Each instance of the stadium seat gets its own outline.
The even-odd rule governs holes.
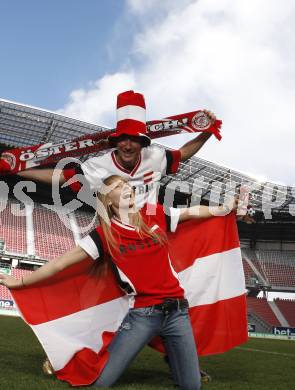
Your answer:
[[[251,282],[255,279],[257,278],[256,275],[245,259],[243,259],[243,267],[245,276],[246,284],[252,284]]]
[[[63,224],[60,218],[67,218],[66,215],[49,210],[39,204],[35,204],[33,216],[36,255],[43,259],[49,260],[59,256],[75,246],[74,238],[71,230]]]
[[[281,325],[268,303],[266,298],[247,297],[248,312],[253,312],[258,316],[265,322],[270,326],[281,326]]]
[[[278,307],[288,322],[290,327],[295,327],[295,300],[281,299],[275,299],[275,302]]]
[[[20,254],[24,254],[27,252],[26,235],[26,216],[17,215],[17,209],[20,205],[19,203],[13,200],[9,199],[6,206],[1,200],[1,207],[2,211],[0,213],[0,239],[4,240],[5,246],[6,251]]]
[[[295,251],[262,250],[257,250],[243,249],[243,251],[251,261],[257,270],[262,276],[265,280],[268,285],[275,287],[288,287],[295,288]]]
[[[98,223],[97,219],[94,219],[94,223],[93,224],[93,219],[94,215],[92,214],[87,213],[78,211],[76,211],[75,214],[76,221],[78,226],[80,229],[80,234],[82,238],[95,228],[94,227],[98,224]]]
[[[11,275],[19,279],[21,279],[21,277],[31,273],[31,271],[22,269],[12,268],[11,271],[12,269]],[[12,297],[10,293],[9,289],[4,286],[0,285],[0,299],[7,300],[12,300]]]

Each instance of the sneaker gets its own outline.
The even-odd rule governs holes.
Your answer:
[[[210,375],[204,371],[200,370],[201,378],[201,382],[203,383],[207,383],[212,381],[212,379]]]
[[[42,368],[45,375],[52,375],[54,374],[54,370],[49,360],[48,359],[47,357],[43,363]]]

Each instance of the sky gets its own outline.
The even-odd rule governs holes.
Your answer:
[[[295,139],[295,125],[292,117],[295,100],[295,36],[294,32],[295,4],[294,0],[284,0],[283,4],[276,0],[66,0],[44,2],[33,0],[1,0],[0,5],[0,31],[1,35],[0,66],[0,98],[40,107],[86,121],[112,127],[116,125],[116,95],[125,90],[132,89],[143,93],[146,99],[148,119],[159,119],[163,117],[205,108],[214,112],[223,122],[221,143],[212,137],[197,155],[202,158],[236,169],[260,179],[288,185],[295,185],[293,154]],[[168,146],[178,148],[193,136],[179,135],[160,140]]]

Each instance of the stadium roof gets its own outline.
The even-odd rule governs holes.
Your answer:
[[[289,218],[293,216],[295,221],[295,188],[290,186],[284,186],[269,182],[262,182],[238,171],[218,165],[212,162],[196,157],[192,158],[180,164],[180,168],[177,174],[166,176],[162,179],[162,185],[174,187],[176,185],[175,181],[179,181],[180,188],[182,188],[182,192],[186,192],[192,196],[192,200],[198,202],[200,197],[209,200],[213,203],[219,203],[220,198],[222,199],[234,187],[241,185],[245,185],[250,189],[251,199],[251,203],[256,211],[260,211],[267,215],[270,209],[272,213],[280,216]]]
[[[176,175],[167,176],[162,179],[162,186],[173,188],[177,187],[185,194],[191,197],[193,201],[198,202],[200,198],[205,200],[218,201],[220,195],[225,195],[233,184],[245,184],[250,187],[252,196],[252,204],[257,211],[263,211],[267,213],[270,208],[273,215],[277,215],[281,218],[295,219],[295,188],[268,182],[261,182],[251,177],[234,170],[220,166],[204,159],[193,157],[180,165],[180,169]],[[70,118],[45,110],[0,99],[0,143],[8,147],[18,147],[50,142],[58,142],[71,139],[86,134],[104,131],[108,128]],[[85,155],[81,160],[85,160],[89,156]]]
[[[88,123],[45,110],[0,99],[0,142],[9,146],[16,147],[29,146],[42,143],[51,142],[58,142],[67,139],[71,139],[86,134],[104,131],[108,129],[101,126]]]

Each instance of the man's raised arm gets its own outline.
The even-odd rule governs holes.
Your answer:
[[[181,161],[185,161],[190,158],[199,151],[206,142],[214,133],[215,132],[208,132],[204,131],[195,138],[192,140],[188,142],[179,149],[179,150],[181,154]],[[206,110],[204,110],[204,111],[210,119],[212,123],[214,123],[216,119],[216,118],[215,114],[210,111]]]
[[[201,148],[205,143],[212,135],[212,133],[204,133],[206,132],[199,134],[197,137],[192,140],[191,140],[181,147],[179,150],[181,154],[181,161],[185,161],[190,158],[200,150]]]

